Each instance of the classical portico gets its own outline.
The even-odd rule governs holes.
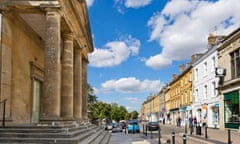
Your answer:
[[[39,93],[40,97],[38,101],[32,102],[35,98],[33,93],[25,97],[30,99],[25,103],[30,106],[29,110],[25,111],[22,108],[22,113],[27,113],[31,110],[30,119],[35,115],[33,111],[35,103],[39,103],[39,122],[44,121],[50,122],[55,121],[71,121],[87,119],[87,91],[88,87],[87,80],[87,75],[88,53],[93,51],[93,47],[90,28],[88,20],[86,2],[84,1],[65,0],[45,1],[34,1],[20,0],[18,1],[14,1],[0,2],[0,9],[3,13],[4,20],[15,23],[13,17],[18,17],[23,25],[28,29],[32,31],[32,35],[36,36],[42,44],[40,45],[36,45],[36,48],[43,52],[43,57],[42,57],[36,53],[35,59],[26,61],[27,64],[30,61],[32,65],[38,65],[39,71],[42,75],[40,83],[42,88]],[[23,34],[30,38],[31,43],[36,43],[35,39],[31,39],[32,36],[24,33]],[[11,10],[11,17],[9,17],[7,13]],[[8,103],[8,107],[12,107],[14,104]],[[13,109],[10,108],[7,110],[10,114]],[[9,119],[14,119],[15,115],[11,115]],[[14,102],[25,100],[18,99],[20,100],[15,99]],[[12,47],[12,52],[18,45],[14,45],[16,47]],[[25,89],[31,89],[34,87],[30,86]],[[34,47],[29,47],[32,51],[34,51]],[[3,33],[3,40],[6,35]],[[26,42],[25,47],[29,46]],[[27,57],[31,58],[30,53]],[[7,27],[5,24],[3,29]],[[31,80],[39,80],[34,78]],[[15,27],[11,29],[16,29]],[[27,122],[28,120],[23,120]]]

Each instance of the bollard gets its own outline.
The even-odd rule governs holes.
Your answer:
[[[202,135],[202,128],[203,127],[199,126],[199,135]]]
[[[207,124],[205,127],[205,139],[207,139],[208,138],[207,133]]]
[[[152,135],[152,128],[150,129],[151,131],[151,140],[153,138]]]
[[[132,134],[134,134],[134,123],[133,125]]]
[[[231,132],[229,128],[228,131],[228,144],[231,144]]]
[[[195,129],[196,131],[196,135],[198,135],[198,129],[197,124]]]
[[[145,136],[146,135],[147,137],[147,124],[145,128],[146,130]]]
[[[144,123],[143,125],[143,136],[145,132],[144,129]]]
[[[186,144],[186,134],[183,134],[183,144]]]
[[[185,134],[187,134],[187,122],[185,125]]]
[[[175,132],[172,132],[172,144],[175,144]]]
[[[161,133],[160,127],[159,125],[158,134],[158,144],[161,144],[161,139],[160,141],[161,135],[160,131]]]

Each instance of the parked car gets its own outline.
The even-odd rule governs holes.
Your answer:
[[[130,120],[128,123],[127,127],[128,133],[139,133],[140,131],[140,129],[137,121],[135,120]]]
[[[108,123],[106,128],[104,129],[107,130],[112,130],[113,128],[113,123]]]
[[[151,131],[155,130],[158,130],[160,127],[158,122],[149,122],[147,126],[147,128],[149,131],[153,130]]]
[[[118,123],[114,123],[113,126],[112,132],[114,133],[115,132],[122,132],[122,128],[120,124]]]

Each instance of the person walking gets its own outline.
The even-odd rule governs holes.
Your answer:
[[[202,121],[202,125],[203,127],[207,126],[207,119],[205,115]]]
[[[197,125],[197,119],[195,115],[193,119],[194,124],[195,128]]]
[[[190,115],[189,120],[189,128],[193,127],[193,119]]]

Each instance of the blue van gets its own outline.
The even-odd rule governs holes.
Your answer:
[[[131,120],[128,122],[127,131],[128,129],[128,133],[139,133],[140,132],[140,128],[138,124],[137,120]]]

